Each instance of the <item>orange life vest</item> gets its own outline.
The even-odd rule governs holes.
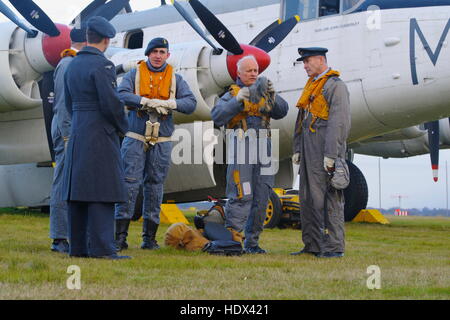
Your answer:
[[[261,113],[260,110],[266,103],[265,99],[262,97],[259,103],[253,103],[248,100],[244,100],[244,109],[230,120],[227,125],[227,128],[230,129],[234,128],[236,125],[241,124],[244,131],[248,130],[247,129],[246,117],[250,116],[256,116],[260,117],[264,119],[268,128],[270,121],[270,117],[266,114]],[[234,84],[230,86],[230,92],[232,96],[236,97],[241,88],[237,85]]]
[[[135,93],[140,96],[145,97],[151,99],[156,99],[167,100],[170,98],[173,73],[173,68],[169,63],[163,72],[154,72],[149,69],[145,61],[140,61],[137,74],[136,85],[139,83],[139,85],[135,87],[140,91]]]
[[[311,132],[315,132],[312,126],[318,118],[325,120],[328,120],[329,112],[329,106],[323,94],[323,88],[328,79],[331,77],[340,75],[341,74],[337,71],[330,69],[328,72],[316,80],[312,77],[310,77],[297,104],[297,107],[309,112],[312,114],[312,120],[309,128]]]

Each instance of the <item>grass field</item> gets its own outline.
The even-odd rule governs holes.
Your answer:
[[[351,223],[346,224],[347,255],[341,259],[320,259],[310,256],[293,257],[288,254],[302,247],[300,230],[280,229],[264,230],[260,245],[271,253],[266,255],[231,257],[212,256],[204,253],[183,252],[164,247],[158,251],[150,252],[139,249],[141,222],[132,222],[129,239],[130,249],[125,252],[134,258],[126,261],[109,261],[94,259],[78,259],[51,252],[48,236],[48,215],[13,209],[0,209],[0,299],[233,299],[450,299],[450,219],[441,217],[389,217],[390,225],[361,224]],[[66,286],[69,265],[78,265],[81,270],[81,290],[69,290]],[[378,265],[381,270],[381,290],[369,290],[366,285],[369,265]],[[168,226],[163,225],[158,233],[158,240],[162,245],[164,233]]]

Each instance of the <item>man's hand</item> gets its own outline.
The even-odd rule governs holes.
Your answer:
[[[145,97],[142,97],[141,102],[142,106],[143,105],[141,109],[145,111],[156,111],[158,114],[167,115],[169,109],[167,100],[153,99],[149,99]],[[175,106],[176,108],[176,104],[175,102]]]
[[[300,163],[300,153],[294,153],[292,157],[292,161],[295,165],[299,165]]]
[[[242,102],[244,100],[249,100],[250,96],[250,92],[248,87],[244,87],[242,88],[241,88],[236,96],[236,100],[239,102]]]
[[[335,160],[331,158],[325,157],[324,158],[324,168],[327,173],[329,173],[334,172],[335,166]]]

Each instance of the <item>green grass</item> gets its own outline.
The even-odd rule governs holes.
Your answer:
[[[450,219],[441,217],[389,217],[390,225],[346,223],[346,256],[341,259],[320,259],[310,256],[293,257],[288,254],[302,247],[300,230],[280,229],[265,230],[262,235],[261,246],[269,251],[267,255],[231,257],[212,256],[201,252],[189,253],[165,247],[158,251],[150,252],[139,249],[141,222],[132,222],[129,239],[130,249],[125,252],[134,258],[124,261],[110,261],[91,259],[76,259],[51,252],[48,236],[48,215],[19,209],[0,209],[0,299],[231,299],[450,299]],[[366,270],[369,265],[378,265],[381,269],[381,290],[369,290],[366,285],[367,275]],[[71,265],[78,265],[81,269],[81,290],[70,290],[66,289],[67,269]],[[168,226],[163,224],[158,233],[158,241],[163,245],[163,235]]]

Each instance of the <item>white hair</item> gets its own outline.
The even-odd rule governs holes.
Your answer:
[[[258,66],[259,67],[258,63],[255,57],[256,56],[251,55],[247,55],[240,59],[237,63],[237,70],[242,72],[241,67],[244,61],[249,60],[253,60]]]

